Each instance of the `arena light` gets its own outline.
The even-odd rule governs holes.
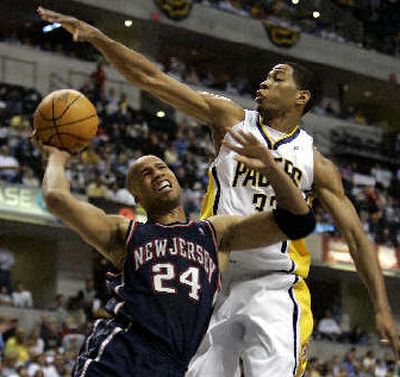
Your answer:
[[[166,115],[164,111],[161,110],[157,112],[156,115],[157,117],[162,118],[166,116],[164,115]]]
[[[52,31],[56,29],[61,27],[61,24],[57,23],[52,23],[54,24],[47,25],[42,28],[43,33],[47,33]]]
[[[301,0],[292,0],[292,4],[296,5],[300,3],[298,2]]]
[[[313,11],[313,18],[317,19],[318,18],[319,18],[321,14],[320,13],[319,11]]]
[[[131,27],[133,25],[133,21],[129,19],[128,19],[124,21],[124,25],[127,27]]]

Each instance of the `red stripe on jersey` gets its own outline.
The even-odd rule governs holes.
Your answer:
[[[133,223],[131,227],[130,232],[127,239],[126,244],[127,245],[128,245],[132,237],[134,232],[136,229],[138,225],[138,221],[133,221]]]
[[[203,221],[208,225],[208,226],[212,235],[213,240],[215,248],[216,253],[218,253],[218,245],[216,237],[216,233],[215,229],[213,225],[210,221],[206,220]]]

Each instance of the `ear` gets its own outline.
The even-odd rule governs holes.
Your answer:
[[[134,198],[136,204],[137,202],[137,204],[140,203],[141,199],[137,194],[136,194],[132,194]]]
[[[297,96],[296,100],[296,104],[297,104],[305,106],[310,99],[311,98],[311,94],[310,91],[306,90],[299,90]]]

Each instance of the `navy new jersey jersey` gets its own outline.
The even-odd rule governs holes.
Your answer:
[[[113,314],[113,325],[102,325],[94,331],[92,336],[96,337],[96,331],[103,334],[96,343],[111,341],[107,348],[112,347],[111,337],[112,333],[121,333],[125,343],[129,343],[129,333],[135,340],[133,345],[137,350],[138,338],[142,339],[145,347],[150,346],[175,362],[184,371],[195,353],[207,329],[211,315],[214,301],[219,285],[219,275],[216,240],[214,229],[209,221],[198,221],[165,225],[149,221],[144,224],[132,221],[127,238],[127,254],[124,262],[123,273],[119,276],[114,276],[109,280],[109,284],[114,293],[114,297],[107,306],[107,310]],[[80,370],[84,370],[89,359],[81,354]],[[109,331],[102,330],[108,326],[112,326]],[[87,345],[91,342],[89,335]]]

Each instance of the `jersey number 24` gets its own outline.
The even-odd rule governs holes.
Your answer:
[[[161,263],[155,265],[152,267],[153,277],[153,282],[154,290],[157,292],[167,293],[172,294],[176,294],[176,287],[172,286],[171,281],[176,279],[175,265],[168,263]],[[193,299],[197,301],[199,300],[199,291],[201,290],[201,286],[199,280],[199,267],[190,267],[180,274],[179,279],[179,283],[188,286],[190,289],[188,295]],[[170,284],[166,283],[170,281]]]

